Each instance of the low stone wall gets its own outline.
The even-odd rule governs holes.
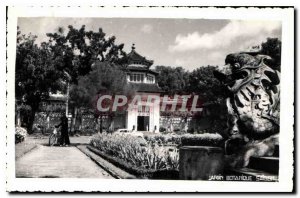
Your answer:
[[[215,176],[222,175],[224,167],[224,154],[222,149],[218,147],[198,146],[184,146],[180,148],[179,155],[180,162],[179,163],[179,179],[186,180],[209,180],[210,177]]]

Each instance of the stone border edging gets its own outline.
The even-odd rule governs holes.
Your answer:
[[[92,160],[98,165],[106,171],[115,178],[118,179],[133,179],[137,178],[133,175],[132,175],[117,167],[108,161],[104,159],[100,156],[95,153],[88,148],[88,146],[84,145],[77,145],[76,147],[87,156]]]

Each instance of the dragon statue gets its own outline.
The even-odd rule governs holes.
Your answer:
[[[257,54],[245,53],[236,53],[227,55],[224,68],[214,73],[215,77],[222,83],[226,85],[229,91],[229,95],[226,100],[227,112],[228,110],[227,132],[229,137],[225,144],[225,150],[227,155],[231,157],[228,161],[230,167],[244,167],[248,165],[250,157],[254,156],[258,157],[265,156],[272,156],[275,149],[275,145],[278,144],[279,130],[280,100],[280,73],[270,67],[272,60],[269,56]]]

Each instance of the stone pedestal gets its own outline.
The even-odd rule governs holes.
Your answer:
[[[218,147],[198,146],[184,146],[180,148],[179,165],[179,178],[183,180],[208,180],[212,176],[222,175],[224,167],[224,154],[222,149]]]

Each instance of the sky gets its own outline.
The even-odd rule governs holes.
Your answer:
[[[180,66],[189,71],[202,66],[213,65],[224,65],[224,61],[227,54],[236,52],[245,51],[251,47],[265,42],[267,37],[276,37],[281,39],[281,23],[277,21],[257,21],[235,20],[197,19],[186,19],[132,18],[77,18],[32,17],[28,18],[18,18],[18,25],[23,34],[31,33],[38,36],[36,43],[48,41],[46,33],[57,31],[58,27],[64,27],[67,32],[67,25],[71,25],[79,29],[82,25],[86,25],[86,30],[98,31],[99,27],[103,29],[107,36],[116,36],[116,44],[125,43],[125,52],[130,52],[133,42],[138,53],[150,60],[154,60],[154,66],[158,65],[173,66]]]

